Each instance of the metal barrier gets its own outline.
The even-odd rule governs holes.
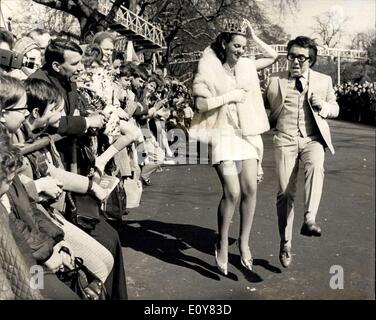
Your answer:
[[[318,47],[318,56],[337,57],[345,59],[356,60],[367,60],[368,56],[367,51],[361,50],[344,49],[334,48],[324,48]],[[172,57],[172,61],[168,63],[171,65],[175,64],[188,63],[193,63],[199,61],[201,56],[202,52],[192,52],[188,53],[183,53]],[[281,56],[287,54],[287,45],[277,44],[272,44],[271,47]],[[252,56],[257,55],[263,53],[257,48],[252,48],[247,54],[246,56]],[[280,66],[274,68],[279,71],[284,68]]]
[[[26,143],[21,147],[20,147],[22,156],[23,155],[26,155],[30,153],[34,152],[47,146],[50,144],[51,139],[55,142],[59,141],[66,138],[58,134],[56,134],[49,137],[45,137],[41,138],[36,141],[32,143]]]

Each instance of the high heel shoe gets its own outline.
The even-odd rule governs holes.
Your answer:
[[[221,265],[218,260],[217,244],[215,244],[215,259],[216,265],[219,270],[223,275],[227,276],[228,273],[227,268],[227,261],[223,264]]]
[[[253,260],[251,256],[251,258],[247,260],[243,259],[240,248],[240,243],[238,239],[237,244],[239,250],[240,256],[240,261],[243,266],[247,269],[251,271],[252,271],[253,267]]]

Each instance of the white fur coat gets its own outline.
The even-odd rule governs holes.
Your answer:
[[[244,136],[251,135],[258,135],[270,129],[267,115],[264,106],[256,68],[252,60],[247,58],[240,58],[235,67],[235,76],[237,89],[244,89],[246,92],[246,98],[244,103],[237,103],[237,108],[241,131]],[[214,51],[209,47],[204,50],[198,65],[198,71],[195,77],[193,85],[193,95],[197,97],[209,98],[222,95],[234,89],[229,84],[229,78],[221,62],[217,57]],[[206,112],[196,112],[192,121],[191,131],[204,130],[209,130],[225,126],[227,119],[227,104],[223,106]]]

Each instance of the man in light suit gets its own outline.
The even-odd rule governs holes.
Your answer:
[[[326,147],[334,154],[334,150],[331,140],[330,130],[326,118],[338,117],[339,110],[332,84],[332,79],[328,76],[309,69],[316,63],[317,49],[315,42],[307,37],[300,36],[288,43],[287,50],[287,56],[289,67],[289,71],[276,74],[271,76],[266,92],[267,103],[270,107],[269,119],[271,127],[277,131],[273,138],[278,182],[277,208],[279,231],[281,240],[279,257],[282,265],[287,268],[291,262],[291,247],[294,212],[294,201],[300,159],[303,163],[305,176],[305,187],[304,223],[301,229],[301,234],[308,236],[321,236],[321,229],[316,223],[316,217],[321,197],[324,178],[324,156]]]

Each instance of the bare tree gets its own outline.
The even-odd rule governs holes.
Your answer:
[[[316,24],[313,28],[314,33],[320,37],[321,44],[328,47],[336,47],[340,42],[344,34],[344,30],[347,22],[349,21],[349,17],[340,14],[334,11],[328,11],[320,15],[314,17]]]
[[[265,11],[258,0],[139,0],[137,14],[154,24],[160,26],[164,34],[167,49],[164,53],[163,61],[166,65],[173,54],[201,50],[211,42],[222,28],[223,18],[248,18],[256,28],[260,36],[270,41],[277,42],[286,40],[286,35],[283,30],[268,19]],[[70,14],[77,18],[81,27],[81,40],[86,40],[95,32],[109,28],[113,22],[116,13],[121,5],[130,5],[135,8],[135,1],[113,0],[111,12],[104,18],[98,11],[98,0],[32,0],[35,2]],[[278,4],[282,8],[291,10],[300,0],[272,0],[274,4]]]
[[[357,33],[353,38],[352,40],[351,49],[364,50],[371,46],[372,42],[376,39],[375,31],[371,29],[366,31]]]
[[[274,42],[286,41],[286,35],[281,27],[274,25],[269,19],[257,0],[238,0],[234,1],[224,0],[151,0],[145,0],[139,2],[140,9],[139,13],[153,23],[161,25],[165,36],[167,48],[165,59],[166,64],[173,54],[201,50],[214,40],[219,31],[223,29],[223,19],[230,18],[245,18],[249,19],[258,31],[261,37]],[[290,4],[297,2],[299,0],[272,0],[283,5]]]

